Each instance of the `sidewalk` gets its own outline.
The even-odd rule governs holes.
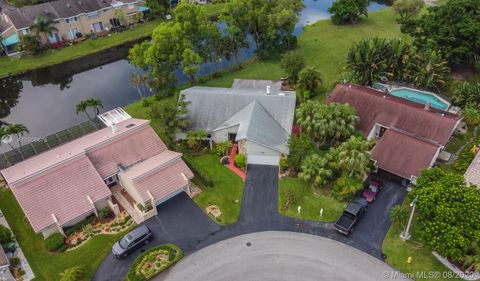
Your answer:
[[[16,249],[14,255],[15,256],[17,256],[20,260],[21,267],[25,273],[22,277],[22,281],[29,281],[35,278],[35,276],[26,258],[25,257],[21,248],[17,241],[15,241]],[[4,216],[2,212],[0,210],[0,225],[2,225],[10,229],[10,227]],[[13,231],[12,232],[14,235]]]

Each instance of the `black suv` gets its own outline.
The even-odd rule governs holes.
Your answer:
[[[153,238],[153,234],[147,226],[143,225],[133,230],[126,235],[120,240],[114,244],[112,248],[112,252],[116,258],[124,258],[129,254],[143,245],[149,243]]]

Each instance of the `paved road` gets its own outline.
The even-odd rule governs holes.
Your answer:
[[[298,233],[269,231],[243,235],[222,241],[198,251],[186,257],[168,271],[152,280],[157,281],[183,281],[187,280],[206,281],[228,281],[252,280],[267,281],[294,280],[298,281],[327,280],[347,281],[352,280],[364,281],[383,280],[393,280],[401,276],[398,272],[383,262],[363,252],[339,242],[313,235]]]
[[[161,205],[158,209],[158,216],[145,222],[155,234],[155,240],[148,247],[164,243],[172,243],[177,245],[188,255],[203,248],[233,237],[251,233],[266,231],[284,231],[304,233],[320,236],[336,240],[365,252],[377,258],[382,259],[381,245],[390,225],[388,214],[391,207],[402,202],[406,194],[405,190],[397,184],[386,181],[384,190],[380,194],[375,203],[370,206],[366,214],[359,223],[353,233],[347,237],[334,231],[332,223],[306,221],[282,216],[278,212],[278,166],[250,165],[247,170],[240,217],[237,223],[223,227],[219,227],[185,194],[179,195]],[[127,259],[119,261],[109,255],[96,272],[93,281],[122,281],[129,266],[139,252],[130,255]]]

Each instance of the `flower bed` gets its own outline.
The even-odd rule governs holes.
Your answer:
[[[130,227],[134,223],[132,218],[124,210],[112,219],[97,219],[92,222],[85,224],[83,227],[68,235],[66,242],[68,247],[67,251],[72,250],[77,248],[87,241],[92,237],[99,234],[116,234],[121,232],[125,230]]]
[[[130,268],[127,274],[127,281],[144,281],[152,279],[156,275],[165,270],[184,256],[181,249],[175,245],[171,244],[165,244],[150,249],[139,256],[136,259]]]

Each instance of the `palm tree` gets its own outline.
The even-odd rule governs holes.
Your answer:
[[[137,88],[137,92],[142,100],[145,96],[145,94],[149,92],[149,85],[148,87],[149,80],[148,76],[146,74],[136,73],[131,73],[129,76],[130,84]]]
[[[392,223],[397,223],[401,225],[402,225],[403,228],[408,219],[408,212],[406,209],[399,205],[398,205],[391,208],[389,216]]]
[[[351,70],[354,77],[360,84],[367,85],[372,85],[374,82],[379,81],[384,77],[389,76],[386,58],[388,58],[389,48],[387,39],[375,37],[373,38],[368,38],[354,44],[350,49],[347,55],[347,68]]]
[[[94,115],[96,116],[99,114],[100,108],[103,108],[103,105],[100,99],[92,98],[88,98],[90,99],[83,100],[79,102],[76,106],[76,112],[77,114],[81,113],[85,113],[89,120],[96,126],[93,120],[88,111],[89,108],[92,108],[93,110]]]
[[[53,26],[54,23],[52,19],[48,17],[44,16],[37,16],[34,21],[31,27],[30,28],[31,30],[36,32],[37,35],[44,34],[45,37],[48,42],[48,35],[56,31],[58,31],[58,29]]]
[[[24,159],[24,157],[21,151],[22,143],[22,138],[21,138],[25,133],[29,133],[29,131],[24,125],[20,124],[11,124],[4,126],[0,127],[0,138],[3,143],[7,143],[12,149],[12,150],[16,151],[19,156],[23,159]],[[15,148],[12,144],[12,136],[16,136],[18,144],[18,148]]]
[[[355,136],[351,136],[347,141],[341,144],[338,148],[338,167],[344,171],[349,172],[349,177],[356,176],[361,177],[367,173],[369,169],[370,160],[369,143],[360,137]]]
[[[328,166],[329,162],[326,158],[322,157],[317,154],[314,154],[307,157],[303,163],[301,167],[302,172],[298,175],[302,178],[307,181],[313,181],[313,187],[326,186],[333,174],[333,172]]]
[[[77,281],[81,280],[84,275],[84,271],[82,267],[80,266],[73,266],[75,267],[68,268],[61,273],[60,274],[60,281]]]
[[[445,85],[447,81],[447,77],[450,70],[448,66],[448,62],[437,52],[433,50],[429,50],[422,52],[415,57],[415,63],[412,65],[413,69],[411,78],[416,85],[421,86],[432,88],[437,88],[441,87]]]
[[[462,262],[464,266],[467,266],[466,272],[468,273],[474,271],[480,271],[480,246],[478,242],[473,242],[470,246],[470,248],[467,255],[463,258],[462,257]]]

